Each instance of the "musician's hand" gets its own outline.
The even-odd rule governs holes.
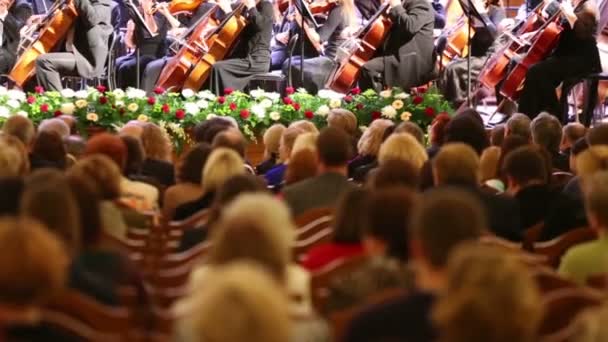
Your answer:
[[[179,28],[174,28],[169,30],[168,33],[171,36],[176,37],[180,37],[186,30],[186,28],[182,27],[177,27]]]
[[[142,8],[145,14],[150,14],[152,13],[153,6],[153,2],[150,0],[142,0],[141,3]]]
[[[357,26],[348,26],[342,30],[341,35],[342,38],[347,39],[351,38],[357,34],[360,28]]]
[[[402,1],[400,0],[389,0],[390,7],[392,8],[402,5]]]
[[[221,8],[223,12],[227,14],[232,12],[232,9],[230,1],[226,0],[218,0],[217,5]]]
[[[44,15],[33,15],[28,18],[27,23],[29,25],[39,23],[44,17]]]
[[[256,1],[254,0],[243,0],[244,3],[247,8],[247,9],[251,9],[255,7],[256,7]]]
[[[573,6],[570,0],[565,0],[560,3],[560,8],[562,11],[566,16],[570,16],[575,15]]]
[[[287,45],[289,40],[289,32],[285,31],[287,32],[282,32],[275,35],[275,40],[285,45]]]

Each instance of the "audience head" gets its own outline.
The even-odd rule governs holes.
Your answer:
[[[171,160],[172,145],[166,133],[158,126],[152,123],[147,123],[143,125],[143,129],[141,137],[141,142],[144,150],[145,156],[148,159],[160,160],[167,161]]]
[[[332,127],[336,127],[342,129],[351,136],[357,136],[358,124],[356,116],[350,111],[345,109],[340,108],[336,108],[331,110],[327,117],[328,126]]]
[[[42,132],[54,132],[59,135],[60,139],[62,140],[70,135],[70,127],[62,120],[58,118],[52,118],[44,120],[39,124],[38,129],[38,135]]]
[[[425,146],[425,135],[423,130],[416,123],[409,121],[402,122],[395,128],[394,133],[398,134],[403,133],[407,133],[411,135],[419,142],[421,146]]]
[[[480,179],[482,183],[488,180],[495,179],[498,177],[499,163],[501,155],[501,151],[500,147],[495,146],[491,146],[484,150],[481,156],[479,161],[480,167],[479,166],[480,174]]]
[[[3,194],[0,197],[0,217],[7,215],[8,216],[17,216],[19,213],[19,205],[24,188],[24,182],[22,178],[14,176],[15,177],[0,177],[0,194]]]
[[[279,149],[281,138],[286,127],[281,124],[274,124],[267,129],[264,134],[263,139],[265,150],[266,158],[270,158],[273,155],[278,158]]]
[[[387,129],[394,126],[394,124],[391,120],[383,119],[378,119],[373,121],[369,126],[363,133],[357,144],[358,154],[362,156],[377,156],[381,145],[383,141],[384,134]]]
[[[503,173],[506,177],[509,191],[513,194],[515,194],[525,187],[532,185],[542,185],[547,184],[548,180],[547,165],[539,149],[529,146],[523,146],[509,153],[505,158],[503,166]]]
[[[81,239],[80,243],[83,248],[94,247],[100,241],[103,229],[102,225],[100,209],[100,199],[99,190],[96,184],[91,179],[75,174],[70,174],[67,178],[70,188],[78,205],[79,219],[81,230],[80,235]]]
[[[124,172],[128,155],[128,151],[126,145],[120,137],[107,133],[99,133],[88,140],[84,155],[102,154],[112,159],[122,172]]]
[[[553,115],[546,113],[540,113],[531,123],[531,127],[532,139],[534,143],[544,148],[551,153],[555,153],[559,151],[560,143],[562,139],[562,127],[560,121]]]
[[[502,125],[496,125],[491,131],[490,139],[490,143],[492,146],[496,146],[500,147],[502,144],[505,137],[505,125],[501,124]]]
[[[72,156],[76,159],[79,159],[83,154],[86,147],[86,142],[82,137],[75,135],[70,135],[63,140],[67,153]]]
[[[582,138],[585,138],[586,130],[585,126],[577,122],[573,122],[563,126],[562,139],[560,143],[560,150],[564,151],[568,149],[571,149],[575,142]]]
[[[592,146],[580,154],[576,158],[576,170],[578,175],[583,183],[597,172],[608,170],[608,146],[599,145],[597,146]]]
[[[463,143],[447,143],[439,151],[432,163],[433,176],[436,185],[467,185],[476,186],[479,182],[479,158],[476,152],[470,146]]]
[[[531,141],[532,137],[531,127],[531,120],[527,115],[519,113],[515,113],[508,119],[505,125],[505,129],[504,133],[506,138],[513,135],[517,135],[523,138],[527,142]]]
[[[57,117],[57,118],[61,120],[68,126],[70,130],[70,134],[73,135],[77,134],[77,119],[72,115],[66,115],[64,114]]]
[[[369,190],[358,188],[345,193],[338,203],[333,221],[333,242],[343,244],[356,244],[360,243],[363,232],[365,231],[368,219],[367,212],[371,193]]]
[[[441,331],[442,341],[453,342],[485,341],[506,342],[516,341],[532,342],[537,340],[537,332],[543,315],[542,302],[534,281],[525,265],[515,255],[484,245],[469,243],[458,247],[450,257],[447,269],[447,284],[434,310],[433,316]]]
[[[202,183],[203,191],[207,193],[217,191],[223,184],[226,180],[233,176],[245,173],[244,162],[242,158],[233,150],[225,148],[219,148],[212,151],[202,171]]]
[[[434,118],[430,129],[429,136],[429,140],[432,146],[441,146],[445,141],[445,130],[448,123],[450,122],[451,118],[448,114],[443,113],[438,115]]]
[[[56,132],[48,130],[50,131],[41,131],[36,138],[32,151],[32,155],[51,163],[56,167],[60,169],[65,169],[67,165],[66,152],[65,146],[61,137]]]
[[[284,130],[282,135],[279,146],[279,156],[282,161],[285,162],[289,161],[294,145],[296,140],[299,135],[306,132],[297,127],[292,127],[290,126]]]
[[[219,218],[223,209],[231,203],[238,196],[245,193],[253,193],[266,191],[266,184],[259,178],[251,174],[245,173],[246,174],[236,175],[226,180],[224,184],[219,189],[211,207],[208,221],[207,222],[208,226],[212,226]]]
[[[589,147],[588,143],[585,137],[578,139],[572,146],[570,151],[569,162],[570,170],[572,170],[572,172],[577,173],[576,168],[576,157],[581,153],[587,150]]]
[[[586,180],[584,185],[585,201],[585,206],[590,227],[600,231],[602,235],[608,233],[608,171],[601,171],[596,173]]]
[[[141,140],[132,136],[124,135],[120,136],[126,148],[126,160],[125,165],[124,172],[127,176],[138,175],[140,174],[143,166],[144,161],[146,157],[141,141]]]
[[[288,185],[310,178],[317,176],[318,166],[318,157],[316,152],[309,149],[303,149],[292,154],[292,156],[285,172],[285,184]]]
[[[202,171],[212,150],[209,144],[203,143],[198,143],[188,150],[182,157],[177,170],[177,179],[179,182],[186,183],[201,184]]]
[[[392,189],[379,190],[371,194],[368,205],[368,220],[366,228],[363,233],[363,243],[368,254],[375,255],[384,255],[402,261],[406,261],[409,256],[407,231],[410,218],[413,207],[416,200],[415,193],[403,188],[396,188]]]
[[[316,153],[316,145],[317,139],[319,135],[318,133],[310,133],[306,132],[297,136],[292,149],[292,155],[302,150],[310,150]]]
[[[212,144],[212,148],[215,149],[219,147],[223,147],[231,149],[238,153],[244,160],[245,156],[246,148],[246,143],[244,138],[241,132],[234,128],[230,128],[221,132],[214,137]]]
[[[409,162],[419,171],[428,159],[426,151],[422,145],[411,135],[406,133],[402,133],[400,134],[393,134],[382,144],[378,156],[378,161],[380,165],[389,160],[403,160]]]
[[[6,135],[14,136],[22,142],[24,146],[28,149],[32,146],[35,136],[35,128],[31,120],[25,117],[18,115],[13,115],[6,120],[2,127],[2,132]]]
[[[2,217],[0,221],[0,250],[2,250],[2,258],[0,258],[0,306],[7,306],[13,308],[31,308],[44,305],[47,301],[64,288],[66,282],[69,259],[62,244],[53,233],[49,232],[42,224],[30,218]]]
[[[131,136],[137,139],[141,140],[141,139],[143,132],[143,127],[145,124],[137,120],[133,120],[131,121],[130,121],[121,128],[118,132],[120,136]]]
[[[68,176],[92,180],[92,184],[95,188],[95,192],[101,200],[115,200],[120,197],[121,193],[120,183],[121,181],[121,175],[120,171],[114,162],[105,155],[91,155],[79,160],[68,172]]]
[[[299,120],[293,122],[289,125],[290,129],[292,127],[297,128],[303,131],[303,132],[312,133],[319,133],[319,131],[315,124],[310,121],[306,120]]]
[[[608,145],[608,123],[601,123],[596,125],[588,130],[586,136],[587,141],[589,146],[602,145]]]
[[[16,177],[25,175],[29,169],[29,160],[21,141],[12,136],[2,136],[0,139],[0,179],[6,177]]]
[[[410,161],[402,160],[392,159],[386,161],[376,169],[369,179],[369,184],[372,189],[377,189],[392,188],[396,186],[407,188],[414,191],[419,188],[420,170],[415,167]]]
[[[501,175],[501,177],[505,177],[502,173],[504,168],[504,161],[506,156],[512,151],[520,147],[527,146],[529,145],[529,141],[519,135],[509,135],[504,138],[503,143],[501,147],[501,152],[499,161],[498,166],[498,171]]]
[[[349,136],[341,129],[333,127],[325,127],[320,133],[317,139],[316,144],[320,166],[324,169],[346,168],[347,164],[351,157],[351,146]]]
[[[608,320],[608,304],[605,303],[599,306],[590,308],[585,310],[579,314],[571,325],[571,342],[602,342],[608,340]]]
[[[477,118],[478,114],[476,115],[464,113],[460,113],[451,119],[451,120],[446,127],[445,132],[445,142],[462,142],[472,147],[479,156],[485,148],[489,146],[489,141],[483,123]]]
[[[212,144],[213,140],[217,134],[229,128],[233,127],[232,123],[219,117],[215,117],[201,122],[196,125],[194,129],[194,138],[195,142],[199,143],[203,143]]]

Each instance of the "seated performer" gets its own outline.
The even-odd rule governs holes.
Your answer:
[[[247,25],[240,34],[240,42],[235,49],[230,58],[217,62],[213,65],[209,81],[210,90],[217,94],[221,94],[225,88],[231,88],[235,90],[243,90],[247,85],[250,78],[256,74],[268,72],[271,60],[271,54],[270,43],[272,38],[273,20],[273,8],[271,3],[265,0],[260,1],[256,3],[256,0],[242,0],[246,7],[244,14],[248,21]],[[218,4],[223,12],[227,14],[231,12],[230,2],[226,0],[220,0]]]
[[[355,11],[355,5],[353,0],[341,0],[339,4],[331,10],[325,23],[320,29],[318,33],[313,31],[309,39],[315,40],[319,44],[324,43],[323,55],[317,57],[304,59],[303,64],[304,72],[304,84],[302,84],[300,56],[291,57],[291,62],[287,61],[283,64],[283,73],[291,72],[294,87],[305,87],[309,93],[315,93],[324,88],[326,82],[336,64],[341,61],[336,60],[338,50],[341,44],[346,41],[346,37],[349,33],[355,31],[354,25],[356,20]]]
[[[359,82],[360,89],[374,89],[378,91],[385,87],[399,87],[406,89],[423,84],[428,81],[435,65],[433,56],[434,46],[433,38],[434,18],[434,11],[428,0],[402,0],[390,0],[390,9],[389,14],[393,24],[385,45],[383,52],[363,65]]]
[[[145,21],[153,36],[143,27],[135,24],[133,20],[127,21],[127,32],[125,36],[125,44],[129,50],[133,51],[129,54],[118,58],[115,63],[116,67],[117,84],[119,88],[135,87],[137,83],[137,77],[141,77],[137,72],[137,54],[134,49],[139,48],[140,70],[143,71],[148,63],[165,55],[166,49],[165,39],[167,35],[168,23],[166,18],[159,12],[167,10],[166,3],[160,3],[157,13],[152,15],[152,6],[154,2],[151,0],[142,0],[142,13]]]
[[[564,0],[561,4],[562,15],[565,19],[562,23],[564,28],[557,47],[549,57],[533,66],[528,70],[522,93],[519,102],[519,111],[533,118],[541,112],[546,111],[562,119],[562,111],[556,93],[556,88],[561,82],[595,72],[601,72],[601,64],[596,41],[596,35],[598,24],[598,9],[594,0]]]
[[[32,14],[32,9],[27,0],[17,0],[11,3],[11,0],[0,0],[0,39],[1,43],[0,52],[0,73],[5,74],[11,70],[16,60],[16,56],[20,39],[20,31],[28,19]]]
[[[475,4],[478,12],[483,18],[484,23],[474,20],[475,33],[471,40],[471,81],[476,80],[487,59],[487,55],[497,35],[499,24],[505,19],[506,15],[505,11],[499,4],[498,0],[485,1],[482,5],[479,0]],[[445,98],[450,101],[457,107],[461,105],[466,99],[466,95],[468,84],[467,58],[457,58],[450,62],[441,73],[438,82],[438,86]]]
[[[65,52],[53,52],[41,55],[36,61],[36,74],[39,84],[47,90],[62,90],[61,76],[71,76],[76,75],[87,78],[95,77],[102,74],[108,55],[108,40],[113,30],[111,23],[111,0],[74,0],[74,4],[79,14],[74,25],[68,32],[65,44]]]

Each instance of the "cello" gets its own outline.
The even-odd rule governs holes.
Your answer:
[[[447,42],[445,48],[442,53],[440,61],[440,67],[445,68],[449,62],[458,57],[462,57],[467,56],[469,40],[475,32],[475,28],[471,26],[471,37],[469,37],[469,30],[468,23],[469,19],[463,15],[447,33]]]
[[[388,14],[389,2],[383,4],[365,27],[359,32],[357,40],[361,43],[352,48],[348,55],[337,68],[327,83],[326,87],[337,92],[346,93],[351,89],[359,77],[360,70],[365,63],[374,57],[377,50],[385,40],[392,26],[392,22]]]
[[[72,0],[60,0],[51,8],[49,12],[39,23],[32,27],[32,32],[38,32],[37,37],[33,38],[28,34],[23,36],[20,45],[17,61],[8,76],[16,85],[22,88],[29,79],[34,75],[36,66],[35,64],[38,57],[53,50],[64,38],[75,22],[78,16],[78,12]]]

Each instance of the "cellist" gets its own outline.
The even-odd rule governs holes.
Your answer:
[[[0,73],[5,74],[12,69],[16,59],[16,55],[20,39],[20,31],[32,13],[32,8],[27,0],[0,0],[0,41],[1,45],[0,50]]]
[[[111,0],[73,0],[78,16],[74,25],[68,32],[65,44],[65,52],[54,52],[41,55],[36,61],[36,74],[39,84],[48,90],[62,90],[61,80],[61,76],[81,76],[87,78],[95,77],[101,75],[105,66],[108,55],[108,40],[113,31],[111,20]]]
[[[557,86],[565,80],[583,76],[590,73],[601,71],[601,64],[596,41],[598,22],[598,8],[594,0],[564,0],[560,5],[564,19],[562,23],[564,28],[557,47],[551,56],[531,67],[527,73],[523,89],[519,101],[519,111],[532,118],[538,115],[542,110],[562,118],[562,111],[556,93]]]

